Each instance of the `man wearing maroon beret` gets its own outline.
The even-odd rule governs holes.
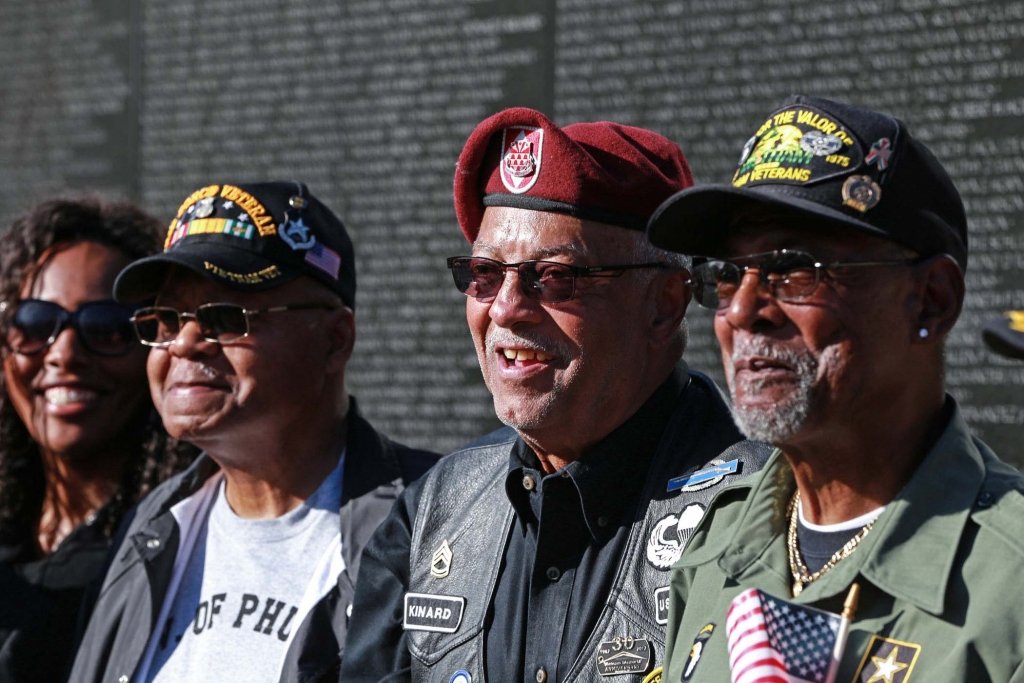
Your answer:
[[[408,680],[456,683],[524,681],[590,681],[611,675],[618,682],[654,680],[662,663],[668,572],[717,488],[760,467],[768,452],[742,441],[716,386],[680,361],[686,342],[684,315],[691,295],[686,260],[648,244],[642,230],[658,203],[693,183],[679,146],[652,131],[608,122],[580,123],[560,128],[539,112],[516,107],[487,118],[471,134],[460,156],[455,177],[455,209],[472,254],[447,260],[457,288],[467,296],[466,315],[484,378],[504,428],[443,459],[431,474],[406,493],[370,541],[362,561],[345,654],[342,681]]]

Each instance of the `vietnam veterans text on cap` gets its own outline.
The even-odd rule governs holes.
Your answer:
[[[635,230],[643,230],[652,212],[668,196],[693,184],[688,164],[677,144],[653,131],[606,121],[570,124],[561,129],[538,111],[527,108],[510,108],[485,119],[471,133],[459,157],[454,180],[455,211],[462,231],[470,243],[476,239],[485,206],[506,206],[561,213]]]
[[[965,271],[967,260],[967,229],[963,203],[947,172],[926,147],[912,137],[900,120],[887,115],[817,97],[795,96],[770,115],[745,145],[730,185],[697,186],[676,194],[658,208],[651,220],[647,233],[654,245],[694,255],[711,254],[727,234],[731,219],[738,211],[767,206],[802,216],[822,228],[846,228],[893,240],[923,255],[949,253]]]
[[[129,264],[118,276],[114,289],[115,298],[124,302],[137,302],[155,295],[171,265],[181,266],[234,289],[255,291],[273,288],[303,275],[316,279],[338,294],[349,307],[354,308],[356,285],[353,246],[341,220],[309,191],[305,184],[291,180],[259,183],[213,184],[198,189],[184,200],[169,227],[162,253]]]

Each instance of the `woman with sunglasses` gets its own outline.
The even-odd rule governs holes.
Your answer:
[[[0,378],[0,681],[62,680],[69,664],[78,610],[89,585],[99,579],[115,530],[130,506],[167,475],[185,466],[194,453],[191,447],[168,440],[150,401],[145,372],[146,349],[133,336],[130,310],[110,298],[114,277],[125,264],[159,250],[158,224],[134,205],[83,198],[46,200],[18,218],[0,238],[0,316],[3,368]]]

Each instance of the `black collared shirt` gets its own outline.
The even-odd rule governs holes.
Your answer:
[[[516,514],[485,627],[486,632],[485,657],[488,681],[558,681],[567,673],[592,632],[609,595],[627,539],[650,462],[687,380],[686,372],[676,371],[661,385],[639,410],[578,460],[545,477],[536,454],[520,440],[513,447],[505,488]]]

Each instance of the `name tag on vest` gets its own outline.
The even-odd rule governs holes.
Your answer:
[[[454,633],[460,625],[465,605],[465,598],[461,597],[415,593],[406,593],[404,601],[403,628],[407,630],[416,630],[446,633]]]

